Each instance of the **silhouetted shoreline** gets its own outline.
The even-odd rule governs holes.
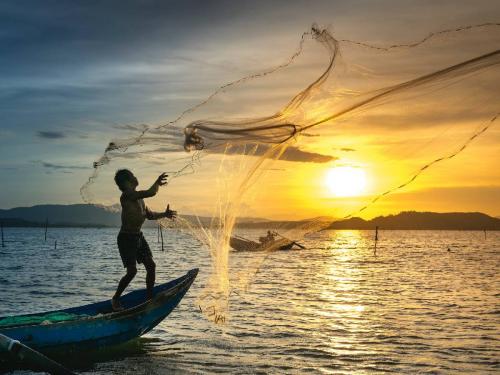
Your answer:
[[[366,220],[359,218],[352,218],[332,223],[327,229],[373,229],[377,227],[384,230],[500,230],[500,219],[479,212],[457,213],[446,213],[424,212],[407,211],[394,215],[380,216],[370,220]]]
[[[368,220],[356,217],[337,221],[333,219],[322,218],[325,229],[370,230],[377,226],[382,230],[500,230],[500,219],[478,212],[450,213],[420,212],[408,211],[393,215],[381,216]],[[75,204],[73,205],[39,205],[31,207],[21,207],[9,209],[0,209],[0,219],[4,227],[44,227],[47,219],[50,227],[82,227],[97,228],[120,227],[120,211],[113,207],[96,206],[85,204]],[[281,228],[285,227],[289,229],[298,228],[316,219],[293,221],[279,221],[260,218],[238,218],[237,228]],[[208,227],[211,218],[200,217],[200,222]],[[188,221],[198,222],[194,216],[187,215],[181,216]],[[149,227],[155,227],[157,222],[150,221],[144,226]]]

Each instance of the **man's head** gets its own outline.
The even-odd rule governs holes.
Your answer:
[[[131,189],[135,189],[138,185],[138,181],[137,179],[130,170],[126,169],[121,169],[116,172],[114,180],[121,191],[125,191]]]

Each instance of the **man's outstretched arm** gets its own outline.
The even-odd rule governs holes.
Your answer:
[[[167,177],[166,173],[162,173],[148,190],[132,191],[123,193],[123,198],[131,200],[135,200],[152,197],[156,195],[160,186],[167,184]]]
[[[155,220],[163,218],[168,218],[175,219],[177,215],[177,211],[170,210],[169,205],[167,205],[167,209],[163,212],[157,212],[151,211],[147,206],[146,209],[146,218],[150,220]]]

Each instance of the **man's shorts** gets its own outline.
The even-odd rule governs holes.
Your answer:
[[[150,257],[152,258],[152,253],[148,244],[144,237],[142,232],[138,233],[127,233],[121,232],[118,234],[117,241],[119,250],[122,261],[125,268],[128,266],[133,265],[137,263],[143,263],[145,258]]]

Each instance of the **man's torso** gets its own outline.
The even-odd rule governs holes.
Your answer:
[[[122,194],[121,200],[120,198],[122,208],[121,219],[122,223],[121,228],[121,232],[132,233],[139,233],[144,222],[146,218],[146,207],[143,199],[133,200],[124,199]]]

